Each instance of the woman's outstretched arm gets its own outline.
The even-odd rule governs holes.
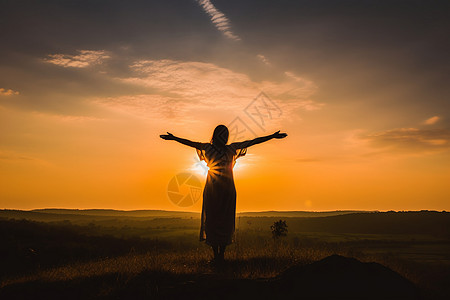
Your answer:
[[[190,140],[177,137],[172,134],[168,132],[164,135],[160,135],[161,138],[165,140],[173,140],[185,145],[198,149],[201,149],[202,145],[202,143],[190,141]]]
[[[235,147],[237,149],[247,148],[251,146],[265,142],[270,140],[274,138],[279,139],[284,138],[288,135],[285,133],[280,133],[280,131],[278,131],[273,134],[266,136],[256,138],[252,140],[248,140],[243,142],[238,142],[230,144]]]

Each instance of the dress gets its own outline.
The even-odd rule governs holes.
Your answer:
[[[233,176],[233,168],[237,158],[246,154],[246,148],[239,148],[239,143],[234,143],[229,145],[217,146],[210,143],[202,143],[200,149],[196,150],[200,160],[205,160],[209,168],[203,194],[203,201],[201,218],[200,241],[204,241],[211,246],[221,246],[228,245],[232,243],[235,227],[236,197],[236,191]]]

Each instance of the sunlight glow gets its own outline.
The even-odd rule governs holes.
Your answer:
[[[233,168],[233,172],[234,171],[242,170],[245,165],[245,164],[239,162],[239,160],[237,160],[236,159],[235,164]]]
[[[203,176],[206,176],[211,168],[207,166],[207,164],[204,160],[200,161],[197,157],[194,157],[194,162],[190,168],[189,169],[196,174]],[[239,160],[236,160],[233,169],[233,171],[240,171],[245,167],[245,163],[239,162]],[[214,170],[212,170],[213,175],[218,172],[214,172]]]
[[[200,161],[197,157],[193,157],[195,161],[190,169],[194,172],[199,175],[206,176],[208,172],[209,168],[204,160]]]

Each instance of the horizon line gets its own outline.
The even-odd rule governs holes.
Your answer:
[[[414,212],[427,211],[444,212],[448,211],[444,209],[427,209],[405,210],[397,210],[391,209],[387,210],[369,209],[336,209],[334,210],[272,210],[250,211],[236,211],[237,214],[248,213],[275,213],[273,212],[282,213],[302,212],[313,213],[340,212],[405,212]],[[46,207],[44,208],[23,209],[17,208],[1,208],[0,210],[8,210],[25,211],[30,212],[42,210],[67,210],[90,211],[96,210],[99,211],[119,211],[126,212],[149,211],[154,211],[182,213],[201,213],[200,211],[178,210],[154,209],[125,209],[103,208],[64,208]]]

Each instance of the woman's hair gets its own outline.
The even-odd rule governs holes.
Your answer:
[[[228,128],[224,125],[218,125],[215,129],[212,136],[211,141],[212,145],[223,146],[227,144],[229,136],[229,132]]]

